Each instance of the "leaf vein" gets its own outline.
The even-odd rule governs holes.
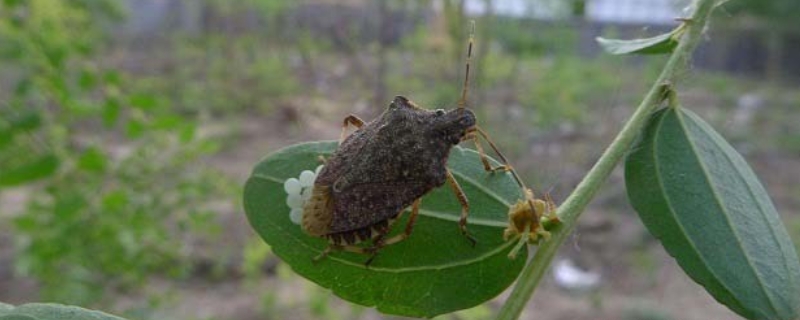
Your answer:
[[[726,206],[723,205],[721,198],[714,182],[715,181],[709,171],[704,161],[698,161],[699,166],[703,172],[703,176],[708,184],[711,191],[717,207],[724,213],[722,216],[728,227],[736,240],[735,242],[738,248],[742,252],[746,262],[748,263],[751,272],[759,282],[759,288],[766,296],[769,301],[770,306],[777,314],[777,311],[771,299],[769,299],[769,295],[763,286],[764,282],[760,275],[756,272],[752,261],[749,255],[742,245],[742,238],[730,218],[730,213]],[[688,136],[689,132],[683,116],[685,114],[676,109],[676,115],[678,116],[679,122],[683,130],[682,131],[687,133],[687,140],[694,154],[699,155],[698,148],[693,139]],[[696,123],[698,119],[691,119]],[[736,299],[741,299],[737,295]],[[728,290],[732,293],[735,291]]]

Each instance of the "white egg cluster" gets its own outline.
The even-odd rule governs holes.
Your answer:
[[[309,200],[311,196],[314,183],[316,178],[323,166],[319,165],[314,171],[306,170],[302,171],[299,178],[293,178],[287,179],[284,183],[284,189],[288,195],[286,202],[290,209],[290,220],[294,223],[300,225],[302,218],[304,203]]]

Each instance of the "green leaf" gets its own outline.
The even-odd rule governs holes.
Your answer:
[[[135,119],[129,119],[125,126],[125,133],[128,138],[134,139],[139,138],[144,134],[146,129],[145,125],[142,121]]]
[[[6,128],[0,127],[0,149],[2,149],[7,146],[12,142],[14,134],[13,133],[9,128]]]
[[[656,236],[689,276],[704,287],[711,295],[737,313],[749,319],[797,319],[800,315],[800,262],[786,230],[768,195],[747,163],[722,137],[694,113],[679,107],[662,109],[652,117],[643,135],[627,159],[625,171],[628,194],[631,202],[650,232]]]
[[[151,126],[153,129],[162,130],[173,130],[180,127],[186,120],[185,118],[177,115],[169,114],[164,115],[160,115],[155,118]]]
[[[80,156],[78,160],[78,164],[79,168],[92,172],[103,172],[107,165],[108,160],[106,155],[99,149],[95,147],[90,147]]]
[[[596,40],[606,52],[617,55],[628,54],[662,54],[671,53],[678,43],[678,39],[685,28],[679,27],[670,32],[649,38],[628,40],[612,39],[597,37]]]
[[[122,190],[116,190],[108,192],[104,195],[101,202],[103,210],[109,212],[115,212],[122,211],[125,207],[129,205],[130,201],[128,194]]]
[[[31,303],[22,305],[16,307],[4,308],[0,305],[0,319],[5,320],[28,320],[32,319],[41,320],[125,320],[119,317],[102,312],[78,307],[51,303]]]
[[[102,110],[102,115],[103,123],[105,127],[112,127],[116,122],[121,112],[121,107],[120,103],[118,99],[114,97],[110,97],[105,100]]]
[[[286,204],[287,195],[283,188],[284,181],[300,175],[302,170],[314,170],[319,164],[317,157],[330,155],[338,144],[329,141],[308,143],[291,146],[273,153],[259,163],[246,183],[244,195],[245,210],[252,226],[272,248],[274,252],[302,276],[324,287],[329,288],[338,296],[361,305],[374,306],[381,312],[406,316],[429,317],[475,306],[496,296],[514,281],[526,261],[525,256],[510,261],[506,256],[514,242],[503,242],[502,235],[507,223],[507,213],[510,205],[522,197],[521,190],[508,173],[486,173],[475,151],[456,147],[451,151],[449,167],[463,188],[470,201],[471,208],[468,228],[478,241],[474,248],[460,232],[458,226],[460,207],[452,191],[446,186],[437,189],[423,197],[419,216],[413,232],[407,240],[384,248],[368,268],[364,266],[367,256],[345,252],[336,252],[315,264],[311,260],[326,248],[328,241],[307,235],[289,219],[289,208]],[[406,223],[402,218],[393,227],[394,232],[400,231]]]
[[[18,114],[14,114],[0,113],[0,148],[6,146],[12,142],[15,135],[24,132],[32,131],[40,127],[42,123],[42,119],[38,111],[34,109],[27,109]]]
[[[179,141],[182,143],[187,143],[193,140],[195,136],[196,132],[196,124],[191,122],[186,122],[181,125],[181,126],[178,132]]]
[[[18,97],[22,97],[31,92],[31,90],[34,87],[33,82],[30,78],[22,78],[16,85],[14,89],[14,95]]]
[[[144,110],[151,110],[156,107],[158,102],[155,96],[148,94],[134,94],[129,97],[129,104],[133,107],[138,108]]]
[[[118,71],[114,70],[106,70],[103,74],[103,80],[106,85],[119,86],[122,82],[120,73]]]
[[[85,68],[79,72],[79,76],[78,83],[81,89],[87,91],[93,89],[97,86],[97,77],[94,70],[89,68]]]
[[[23,3],[24,0],[4,0],[4,5],[8,8],[13,8],[16,6],[18,6]]]
[[[19,185],[31,181],[47,177],[55,173],[59,166],[60,162],[57,156],[53,154],[46,154],[30,162],[15,167],[5,168],[0,172],[0,187]]]
[[[23,113],[13,118],[8,121],[12,130],[16,132],[25,131],[30,131],[36,129],[41,125],[42,121],[41,117],[38,112],[34,110],[23,112]]]

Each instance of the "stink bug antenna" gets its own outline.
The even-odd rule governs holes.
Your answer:
[[[464,81],[460,100],[458,102],[458,108],[461,109],[465,108],[467,99],[467,93],[469,85],[469,81],[470,65],[474,40],[475,28],[475,22],[476,21],[472,20],[470,30],[468,44],[468,48],[466,62],[466,68]]]

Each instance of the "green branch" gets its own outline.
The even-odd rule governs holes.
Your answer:
[[[575,227],[578,218],[630,147],[643,128],[649,116],[663,100],[663,86],[675,83],[675,74],[684,69],[688,59],[701,38],[707,20],[716,4],[716,0],[697,0],[693,3],[694,11],[690,18],[684,21],[687,28],[658,78],[634,113],[596,163],[560,207],[559,214],[562,224],[553,231],[552,238],[540,246],[531,261],[523,270],[511,294],[501,309],[498,319],[505,320],[517,319],[535,290],[555,255],[557,250]]]

